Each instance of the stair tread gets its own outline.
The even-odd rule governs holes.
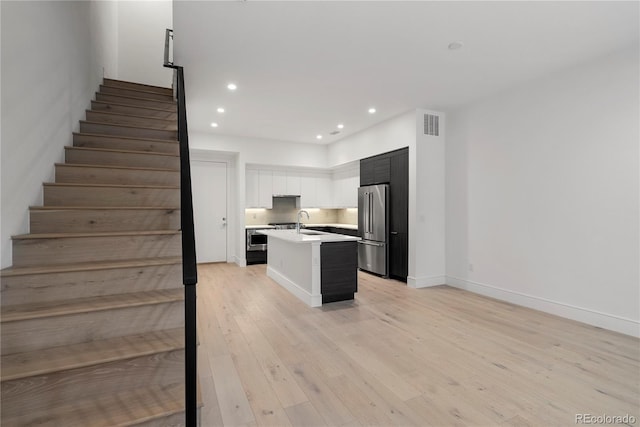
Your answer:
[[[167,97],[171,97],[174,95],[170,94],[164,94],[152,91],[140,89],[123,87],[113,86],[101,84],[100,87],[100,93],[109,94],[111,94],[111,92],[102,92],[102,88],[104,87],[112,89],[116,89],[129,92],[134,92],[132,93],[137,94],[146,95],[144,94],[158,95]]]
[[[155,331],[129,336],[119,337],[82,343],[2,356],[1,361],[2,368],[0,380],[5,381],[100,364],[184,348],[184,328]]]
[[[120,184],[94,184],[72,183],[57,183],[43,183],[43,186],[60,186],[83,187],[101,187],[132,188],[142,188],[165,189],[180,189],[180,186],[169,186],[147,185],[142,185]]]
[[[162,112],[166,112],[167,110],[145,106],[137,106],[129,104],[122,104],[113,102],[94,100],[91,102],[107,105],[140,109],[147,110]],[[89,111],[100,112],[106,112],[108,111],[97,109],[99,110],[93,109]],[[147,118],[147,116],[139,116],[143,117]],[[170,119],[164,119],[167,120],[172,120]],[[120,112],[116,114],[121,114]]]
[[[107,86],[109,86],[104,83],[109,82],[118,82],[122,83],[135,85],[156,89],[162,89],[172,91],[174,90],[170,87],[159,86],[155,85],[151,85],[143,83],[129,81],[120,79],[104,78],[103,81],[103,85]]]
[[[61,405],[37,412],[27,414],[32,425],[45,426],[78,425],[95,427],[114,426],[130,426],[179,413],[184,411],[184,401],[185,389],[184,384],[172,384],[163,386],[150,386],[107,395],[92,399],[87,399],[67,405]],[[3,421],[10,425],[25,425],[20,416],[15,419],[7,419]]]
[[[116,112],[99,110],[93,110],[87,109],[86,112],[89,113],[106,114],[106,115],[122,117],[143,119],[141,120],[163,121],[169,123],[173,123],[177,122],[177,119],[170,119],[154,117],[141,116],[130,114],[125,114]]]
[[[160,258],[149,258],[113,261],[97,261],[76,263],[38,266],[20,267],[10,267],[0,270],[0,277],[10,277],[37,274],[51,274],[69,272],[90,271],[110,269],[131,268],[149,266],[178,264],[182,262],[182,257],[162,257]]]
[[[120,94],[106,93],[96,92],[96,94],[120,97],[121,98],[127,98],[141,100],[167,104],[174,106],[178,103],[174,101],[158,100],[158,99],[139,97]]]
[[[74,168],[76,167],[108,169],[129,170],[153,171],[164,172],[179,172],[179,169],[157,168],[148,167],[126,166],[110,165],[106,165],[71,163],[55,163],[55,166],[60,167],[69,167]]]
[[[92,125],[90,124],[99,125],[112,126],[126,128],[146,130],[172,132],[177,133],[177,130],[170,130],[159,128],[150,127],[142,126],[127,124],[120,124],[105,122],[90,120],[79,120],[80,124],[85,124]],[[174,139],[159,139],[162,141],[177,141]]]
[[[147,230],[145,231],[125,231],[103,232],[91,232],[69,233],[31,233],[12,236],[12,240],[48,239],[55,238],[93,237],[105,237],[128,236],[151,235],[171,235],[180,234],[180,230]]]
[[[4,306],[0,315],[0,322],[7,322],[58,316],[107,310],[121,308],[132,307],[180,301],[184,300],[184,292],[182,288],[176,288],[123,294],[105,295],[96,297],[80,298],[71,300]]]
[[[179,144],[179,141],[175,140],[156,139],[130,136],[111,135],[105,134],[99,134],[84,132],[74,132],[73,135],[86,136],[104,138],[124,139],[160,143]]]
[[[89,151],[93,151],[113,153],[139,154],[148,155],[156,155],[168,157],[180,157],[179,155],[168,153],[159,152],[143,151],[132,150],[112,149],[103,148],[83,147],[69,146],[65,146],[65,150]]]

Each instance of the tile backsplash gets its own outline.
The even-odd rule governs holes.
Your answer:
[[[294,198],[273,198],[273,209],[245,209],[245,225],[261,225],[278,222],[295,222],[297,219],[297,213],[299,209]],[[353,208],[345,209],[315,209],[304,208],[309,214],[309,220],[304,217],[301,222],[311,224],[330,223],[357,224],[357,209]]]

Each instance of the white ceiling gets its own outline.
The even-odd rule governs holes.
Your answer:
[[[185,67],[190,130],[299,142],[329,143],[417,107],[447,111],[522,82],[637,44],[639,39],[639,2],[458,2],[386,1],[364,2],[294,1],[274,2],[246,1],[174,1],[174,62]],[[453,51],[446,49],[449,43],[457,40],[464,42],[464,48]],[[329,136],[339,122],[346,126],[338,136]],[[239,88],[233,93],[226,89],[227,82],[235,82]],[[371,116],[366,110],[372,105],[378,112]],[[216,112],[218,105],[226,108],[224,115]],[[209,125],[214,121],[220,124],[216,130]],[[320,142],[316,138],[317,133],[325,135]]]

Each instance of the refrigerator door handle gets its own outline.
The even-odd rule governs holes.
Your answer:
[[[363,241],[361,240],[356,243],[366,245],[380,247],[384,246],[384,244],[382,243],[373,242],[367,241]]]
[[[369,233],[373,233],[373,193],[369,193],[369,217],[370,215],[369,224]]]

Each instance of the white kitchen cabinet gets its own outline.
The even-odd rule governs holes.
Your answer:
[[[316,178],[316,199],[318,207],[323,208],[331,208],[335,206],[332,194],[333,192],[332,181],[330,176],[326,174],[322,174]]]
[[[284,171],[272,171],[272,195],[283,195],[287,194],[287,173]]]
[[[270,209],[273,207],[273,202],[272,195],[274,194],[273,189],[273,172],[269,170],[259,170],[259,190],[258,199],[259,207]]]
[[[248,208],[254,208],[259,207],[259,191],[260,183],[259,170],[247,169],[246,172],[246,183],[245,206]]]
[[[333,205],[338,208],[342,208],[357,207],[357,190],[359,186],[359,173],[354,170],[347,170],[345,171],[341,171],[334,173],[332,182],[333,194]]]
[[[293,195],[301,195],[301,178],[300,174],[293,172],[286,172],[286,192],[282,194]]]
[[[344,188],[345,188],[345,193],[344,197],[345,205],[343,206],[350,207],[358,207],[358,194],[359,180],[359,176],[354,176],[356,177],[351,177],[347,178]]]
[[[316,177],[311,174],[305,174],[300,175],[300,193],[301,197],[300,202],[300,206],[303,208],[314,208],[318,207],[317,194]]]

